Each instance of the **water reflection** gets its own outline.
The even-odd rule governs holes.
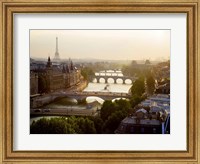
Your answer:
[[[81,106],[76,104],[78,104],[78,101],[76,99],[72,98],[64,97],[66,98],[62,98],[49,104],[42,107],[44,109],[52,108],[57,109],[67,109],[69,105],[70,106],[75,106],[79,107]]]
[[[122,84],[123,82],[123,80],[119,77],[117,80],[117,84]],[[126,79],[125,82],[125,84],[132,84],[132,81],[130,79]],[[114,83],[114,79],[112,78],[108,78],[108,83]],[[105,83],[105,79],[104,78],[100,78],[99,83]],[[97,79],[95,77],[92,82],[93,83],[97,83]]]
[[[121,79],[117,79],[116,82],[117,80],[117,84],[123,84],[123,80]]]
[[[95,77],[92,82],[90,82],[86,88],[83,90],[86,92],[108,92],[125,93],[129,93],[130,89],[132,85],[132,81],[130,79],[126,79],[125,82],[125,84],[123,84],[123,80],[119,77],[123,77],[122,71],[120,70],[115,70],[117,71],[111,70],[107,70],[105,71],[96,72],[95,74],[96,76],[100,75],[105,76],[105,75],[110,76],[117,76],[120,78],[116,79],[116,83],[114,83],[114,79],[112,78],[110,78],[107,80],[108,84],[105,84],[105,80],[104,78],[100,78],[99,81],[99,83],[97,83],[97,79]],[[108,86],[106,90],[105,88],[109,83],[109,88]]]
[[[117,100],[121,100],[119,99],[126,100],[128,101],[129,99],[126,98],[116,98],[111,101],[114,102]]]
[[[98,102],[99,104],[103,104],[104,102],[104,100],[102,98],[94,96],[90,96],[86,98],[86,102],[89,103]]]

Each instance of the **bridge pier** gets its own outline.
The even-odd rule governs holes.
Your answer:
[[[108,78],[105,78],[105,83],[108,83]]]
[[[114,79],[114,84],[117,84],[117,79]]]
[[[97,78],[96,79],[98,84],[100,79],[98,78]]]
[[[123,79],[123,84],[127,84],[125,82],[125,79]]]

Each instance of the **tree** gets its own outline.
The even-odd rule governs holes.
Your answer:
[[[143,96],[133,95],[130,101],[131,105],[132,109],[133,108],[140,103],[140,102],[144,100],[144,97]]]
[[[146,60],[145,63],[145,65],[147,65],[151,64],[150,61],[151,60]]]
[[[154,93],[155,87],[155,80],[151,74],[149,74],[146,79],[147,91],[148,94],[152,95]]]
[[[136,60],[132,60],[131,65],[133,66],[137,65],[137,61]]]
[[[75,133],[82,134],[92,134],[96,133],[96,131],[95,126],[93,121],[86,117],[87,118],[81,117],[76,117],[72,116],[67,118],[66,117],[60,118],[53,118],[49,119],[43,118],[37,121],[34,121],[31,125],[30,130],[31,134],[77,134]]]
[[[114,101],[116,102],[109,101],[105,101],[101,109],[101,117],[104,122],[105,122],[103,126],[103,133],[114,133],[114,132],[122,120],[123,119],[129,114],[131,113],[131,106],[130,102],[126,100],[121,99],[119,100]]]
[[[103,130],[103,125],[104,123],[102,119],[98,116],[94,117],[89,117],[91,118],[88,118],[94,122],[94,124],[96,131],[97,134],[102,134]]]
[[[77,123],[79,127],[79,132],[77,133],[82,134],[95,134],[96,132],[95,125],[94,127],[94,122],[90,120],[87,118],[79,117],[81,118],[77,118]]]
[[[101,109],[100,113],[102,120],[105,120],[103,121],[107,120],[108,117],[113,113],[114,113],[114,112],[116,109],[116,105],[111,101],[110,100],[106,100],[103,104],[102,108]]]
[[[123,111],[123,114],[124,112],[127,116],[130,112],[132,111],[130,111],[131,107],[130,101],[125,100],[121,99],[120,100],[116,100],[115,102],[116,106],[116,109],[119,110]]]
[[[131,92],[133,96],[134,95],[141,96],[144,92],[145,91],[144,78],[141,77],[137,79],[133,84],[131,88]]]
[[[88,81],[92,79],[92,77],[96,76],[95,75],[94,71],[90,68],[88,67],[86,67],[81,70],[81,74],[84,78],[84,79]]]
[[[114,133],[114,132],[117,128],[122,120],[126,117],[126,114],[122,111],[117,111],[113,113],[112,112],[111,117],[110,115],[107,121],[106,119],[106,121],[103,128],[105,133]]]
[[[55,118],[49,119],[43,118],[37,121],[34,121],[31,125],[30,130],[31,134],[62,134],[75,132],[73,130],[69,128],[70,126],[69,124],[67,127],[65,119],[59,118]]]
[[[137,65],[136,61],[133,61],[133,63],[127,66],[128,65],[124,65],[122,68],[122,71],[124,75],[129,76],[135,77],[133,76],[137,75],[140,75],[141,74],[141,70],[137,67]]]

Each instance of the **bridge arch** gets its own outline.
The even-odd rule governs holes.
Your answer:
[[[66,96],[64,97],[62,97],[63,102],[69,104],[78,104],[78,99],[74,98],[75,97]],[[59,97],[59,99],[60,99],[60,98]],[[59,101],[59,100],[58,99],[58,101]]]
[[[106,92],[108,93],[102,92],[86,92],[88,91],[84,92],[59,92],[54,94],[52,98],[54,97],[54,99],[57,98],[65,98],[63,97],[73,98],[77,100],[82,100],[92,96],[92,97],[96,97],[100,98],[104,100],[112,100],[112,99],[120,97],[129,98],[131,97],[130,93],[112,93]]]
[[[107,79],[107,83],[115,84],[113,83],[115,83],[115,79],[111,77],[108,77]]]
[[[100,81],[104,80],[103,84],[104,82],[105,84],[107,80],[105,79],[107,78],[102,77],[96,77],[97,81],[97,83],[103,83]]]
[[[122,77],[117,77],[119,78],[116,78],[115,82],[116,80],[116,84],[123,84],[123,80],[124,81]],[[120,81],[121,81],[121,82],[120,83]]]
[[[132,82],[133,84],[132,79],[128,78],[124,80],[124,84],[132,84]]]
[[[94,83],[97,83],[97,78],[96,77],[92,79],[93,84]]]
[[[96,101],[102,105],[103,104],[105,100],[97,96],[90,96],[86,97],[86,102],[88,103],[92,103]]]

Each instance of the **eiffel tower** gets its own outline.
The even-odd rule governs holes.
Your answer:
[[[54,60],[54,62],[60,62],[60,59],[58,49],[58,38],[56,36],[56,50]]]

